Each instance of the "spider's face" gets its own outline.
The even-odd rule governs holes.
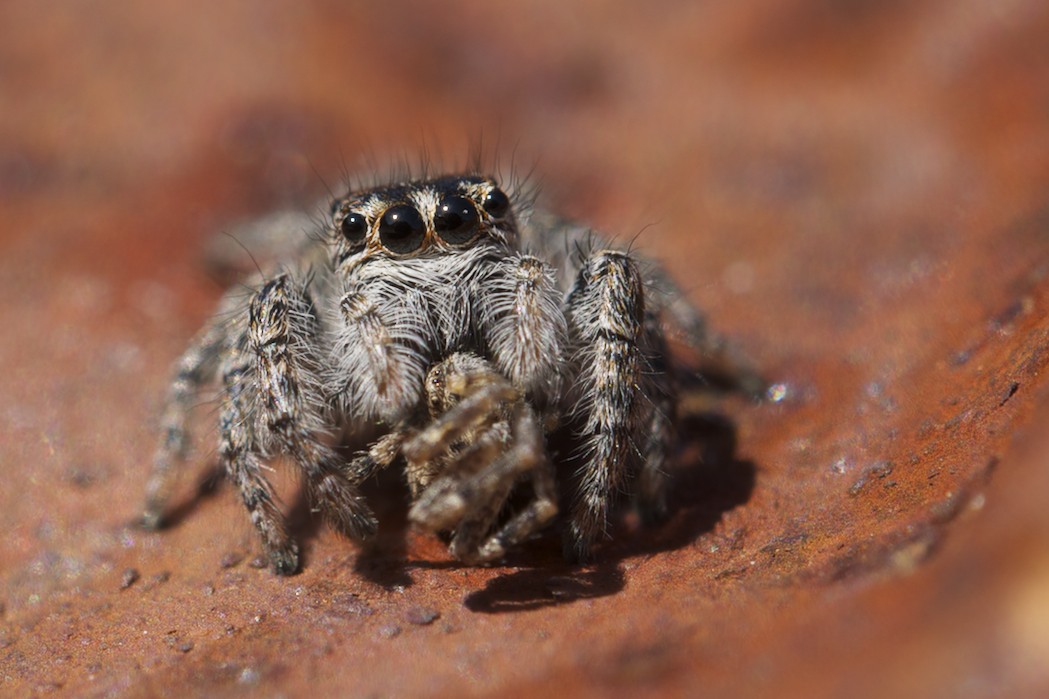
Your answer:
[[[351,194],[334,202],[332,208],[332,225],[337,236],[336,259],[339,264],[352,257],[361,260],[375,256],[398,259],[417,257],[468,249],[483,241],[510,242],[516,233],[510,200],[492,179],[478,176],[446,176],[440,178],[393,185]]]

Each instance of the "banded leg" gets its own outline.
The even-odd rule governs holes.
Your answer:
[[[253,362],[249,353],[240,347],[232,348],[223,369],[223,394],[220,421],[220,455],[229,478],[237,488],[259,535],[273,571],[279,575],[289,575],[297,572],[299,564],[298,546],[288,533],[286,521],[276,502],[272,487],[263,474],[265,454],[260,446],[255,427],[255,393],[253,383]]]
[[[416,432],[413,428],[403,426],[377,439],[367,450],[357,454],[353,460],[347,465],[345,471],[354,483],[361,483],[391,465],[396,458],[400,456],[404,442],[414,436]]]
[[[188,439],[186,425],[189,411],[201,387],[212,380],[217,366],[217,358],[226,336],[226,327],[220,322],[212,322],[194,341],[178,362],[175,377],[170,387],[161,423],[161,440],[155,452],[150,476],[147,484],[144,511],[142,522],[145,527],[156,529],[163,525],[163,512],[170,498],[177,472],[177,466],[185,457]]]
[[[260,415],[271,436],[282,449],[293,457],[303,472],[307,488],[313,502],[335,529],[355,539],[365,539],[376,532],[377,522],[356,486],[337,464],[336,454],[316,437],[323,428],[325,405],[320,388],[320,363],[312,351],[318,330],[315,311],[305,289],[294,287],[288,276],[282,275],[266,284],[254,298],[251,305],[249,336],[251,348],[255,353]]]
[[[645,438],[644,454],[639,473],[635,502],[643,522],[653,524],[663,520],[667,513],[667,499],[668,477],[666,466],[668,455],[673,439],[673,429],[677,400],[670,360],[670,352],[660,327],[660,318],[650,311],[646,316],[645,326],[646,372],[651,387],[650,398],[652,406]]]
[[[757,370],[751,361],[727,339],[709,327],[704,317],[689,300],[687,295],[661,267],[654,266],[649,270],[650,282],[661,292],[658,296],[662,307],[657,312],[672,322],[688,346],[699,355],[701,367],[697,378],[701,382],[706,381],[703,373],[711,373],[729,381],[731,387],[755,399],[763,398],[770,384]]]
[[[569,413],[578,429],[577,436],[581,443],[580,464],[575,474],[577,491],[565,542],[565,553],[568,558],[585,559],[593,542],[605,532],[611,501],[624,484],[638,461],[651,406],[647,391],[646,362],[642,349],[645,312],[644,283],[635,262],[624,253],[605,250],[593,253],[584,263],[567,300],[567,316],[577,364],[577,383],[571,396]]]

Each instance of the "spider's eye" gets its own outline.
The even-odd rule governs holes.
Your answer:
[[[388,251],[399,254],[403,254],[413,252],[421,248],[426,234],[426,225],[419,211],[410,205],[400,204],[391,207],[385,211],[380,220],[378,230],[380,242]]]
[[[345,238],[353,245],[363,244],[368,230],[368,225],[366,217],[362,213],[350,211],[345,216],[340,224],[340,231]]]
[[[487,213],[495,218],[501,218],[508,212],[510,205],[507,195],[497,188],[493,188],[485,197],[482,203]]]
[[[448,196],[441,200],[437,207],[434,219],[434,229],[445,242],[454,245],[466,243],[473,239],[476,233],[479,216],[477,210],[471,201],[461,196]]]

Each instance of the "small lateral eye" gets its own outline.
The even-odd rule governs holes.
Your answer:
[[[384,212],[379,223],[378,230],[380,242],[385,249],[396,254],[403,254],[413,252],[421,248],[425,238],[426,230],[425,222],[417,209],[409,205],[401,204],[390,207]]]
[[[469,199],[461,196],[448,196],[441,200],[437,207],[434,217],[434,231],[446,242],[453,245],[466,243],[472,240],[476,234],[479,217],[476,207]]]
[[[492,188],[485,197],[482,203],[485,210],[488,214],[495,218],[501,218],[508,212],[510,205],[507,195],[498,188]]]
[[[340,232],[352,245],[363,244],[366,235],[368,230],[368,223],[366,218],[362,213],[351,211],[345,215],[340,224]]]

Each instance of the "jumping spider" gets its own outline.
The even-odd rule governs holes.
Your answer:
[[[656,519],[665,512],[667,458],[677,404],[673,360],[667,348],[667,326],[702,352],[713,347],[701,317],[656,266],[603,244],[586,228],[537,211],[526,218],[491,177],[464,175],[412,181],[353,192],[334,201],[320,242],[251,281],[249,295],[233,290],[176,365],[147,494],[144,522],[160,525],[177,462],[185,456],[187,412],[205,383],[220,382],[220,458],[249,512],[275,573],[291,574],[299,568],[299,553],[265,475],[267,461],[281,451],[298,462],[311,500],[337,530],[358,540],[374,535],[378,524],[358,487],[376,469],[403,459],[414,502],[410,518],[431,529],[452,531],[451,554],[467,561],[491,560],[545,525],[558,511],[551,438],[567,443],[556,464],[571,495],[565,538],[566,556],[583,559],[606,528],[610,504],[619,491],[630,487],[643,518]],[[334,433],[363,433],[377,425],[381,435],[354,459],[341,458],[331,444]],[[511,489],[527,478],[535,496],[521,511],[503,512]]]

